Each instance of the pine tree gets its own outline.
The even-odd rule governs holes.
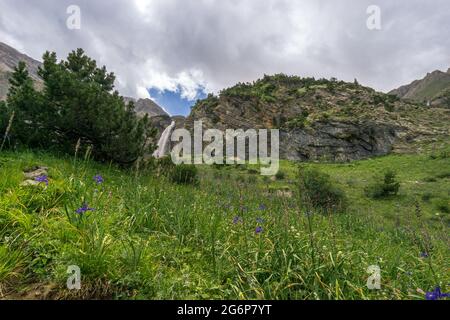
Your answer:
[[[55,53],[46,52],[43,56],[43,63],[38,72],[44,83],[44,92],[37,92],[33,86],[33,82],[28,73],[25,63],[21,62],[15,69],[10,81],[11,85],[7,100],[8,109],[4,112],[0,110],[0,128],[4,127],[4,121],[13,111],[16,115],[12,133],[16,141],[31,147],[61,150],[68,153],[72,153],[79,140],[85,148],[92,147],[92,154],[97,160],[106,161],[112,161],[124,165],[129,165],[145,154],[151,154],[156,146],[148,141],[153,141],[156,131],[148,121],[148,117],[138,118],[136,114],[132,103],[127,105],[122,97],[114,89],[115,77],[113,73],[108,73],[106,67],[98,68],[95,60],[85,55],[81,48],[69,54],[66,61],[58,62]]]
[[[39,116],[42,104],[42,96],[33,88],[33,82],[26,68],[26,65],[22,60],[15,69],[10,79],[10,88],[7,97],[7,114],[8,118],[14,111],[14,125],[12,125],[9,135],[12,140],[16,143],[22,143],[33,147],[45,144],[43,136],[44,132],[41,127],[42,123]]]
[[[96,62],[84,54],[82,48],[70,53],[66,61],[57,62],[55,53],[46,52],[43,57],[43,64],[38,73],[45,83],[44,96],[45,102],[41,111],[41,117],[54,133],[51,142],[67,152],[71,152],[79,139],[84,146],[93,146],[93,156],[99,160],[107,161],[111,160],[124,165],[133,163],[136,159],[146,153],[151,153],[155,146],[147,142],[155,135],[155,131],[146,117],[141,119],[136,116],[133,104],[127,105],[117,91],[113,92],[115,77],[113,73],[108,73],[105,67],[98,68]]]
[[[8,110],[5,101],[0,101],[0,140],[3,138],[5,133],[8,121]]]

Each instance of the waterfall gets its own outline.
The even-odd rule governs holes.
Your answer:
[[[157,147],[157,148],[153,154],[154,158],[161,158],[168,154],[169,152],[168,148],[169,150],[170,137],[173,130],[175,126],[175,122],[173,120],[172,122],[163,132],[158,142]]]

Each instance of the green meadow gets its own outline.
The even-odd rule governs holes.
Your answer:
[[[27,151],[4,152],[0,152],[0,296],[4,299],[26,298],[31,299],[354,299],[425,299],[425,294],[439,286],[443,292],[450,292],[449,252],[450,198],[450,159],[447,152],[388,156],[342,164],[282,162],[277,178],[263,178],[256,167],[248,166],[199,166],[197,184],[179,184],[167,178],[161,171],[143,167],[124,170],[112,165],[98,163],[83,157],[56,156],[51,154]],[[346,205],[344,210],[321,210],[304,202],[299,186],[299,171],[313,168],[329,176],[330,183],[345,196]],[[365,191],[370,184],[381,179],[386,170],[394,171],[400,186],[397,194],[377,199],[369,197]],[[24,171],[37,166],[48,166],[48,186],[43,182],[33,186],[22,186]],[[81,290],[67,289],[68,266],[79,266],[81,273]],[[368,289],[369,266],[377,266],[381,269],[380,289]],[[101,174],[101,184],[93,178]]]

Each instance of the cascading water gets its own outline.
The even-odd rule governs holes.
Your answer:
[[[172,122],[163,132],[158,142],[157,147],[157,148],[153,154],[154,158],[161,158],[168,154],[169,153],[169,149],[170,137],[173,130],[175,126],[175,122],[173,120]]]

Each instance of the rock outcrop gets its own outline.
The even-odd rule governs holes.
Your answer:
[[[194,121],[202,121],[204,129],[213,128],[222,130],[231,129],[280,129],[280,156],[285,159],[298,160],[314,160],[349,161],[387,154],[391,152],[404,152],[413,151],[419,143],[423,145],[440,137],[449,137],[450,110],[427,107],[403,101],[396,97],[377,92],[373,89],[361,86],[357,83],[347,83],[335,80],[317,80],[277,75],[269,76],[250,84],[241,84],[222,91],[219,96],[210,95],[207,99],[200,101],[195,105],[186,121],[186,127],[192,130]]]

